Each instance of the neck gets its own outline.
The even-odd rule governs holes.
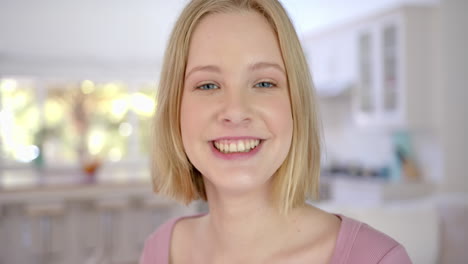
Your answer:
[[[259,191],[257,190],[250,192],[231,194],[225,191],[218,191],[208,184],[206,184],[210,211],[205,228],[206,233],[215,246],[217,252],[240,252],[251,251],[252,247],[259,251],[258,245],[268,245],[275,248],[274,242],[284,241],[284,240],[290,232],[292,224],[297,215],[294,210],[287,216],[281,215],[272,202],[268,191]],[[269,250],[265,248],[265,253]]]

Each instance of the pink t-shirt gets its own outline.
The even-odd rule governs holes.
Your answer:
[[[412,263],[406,251],[403,246],[388,236],[374,229],[368,225],[342,215],[337,215],[342,221],[336,245],[330,264],[410,264]],[[170,241],[173,228],[177,221],[188,217],[183,217],[170,220],[161,226],[152,234],[147,238],[139,263],[142,264],[169,264]]]

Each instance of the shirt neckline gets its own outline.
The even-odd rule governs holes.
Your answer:
[[[341,220],[340,227],[335,245],[331,259],[330,264],[336,264],[345,263],[342,261],[346,260],[351,250],[351,245],[352,245],[360,226],[360,223],[341,214],[333,214]],[[168,243],[167,244],[166,254],[167,258],[163,263],[169,263],[172,239],[172,235],[176,224],[180,221],[186,219],[201,217],[208,215],[206,213],[199,214],[179,217],[174,219],[170,225],[167,239]]]

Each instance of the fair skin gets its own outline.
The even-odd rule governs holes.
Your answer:
[[[177,223],[172,234],[170,259],[172,263],[326,263],[331,259],[341,221],[336,217],[310,206],[295,208],[286,216],[280,214],[271,201],[271,182],[275,172],[285,160],[291,145],[293,123],[289,98],[287,78],[281,52],[274,32],[264,17],[255,12],[237,12],[231,13],[211,14],[201,20],[192,36],[186,70],[185,82],[181,106],[181,129],[184,148],[190,161],[203,175],[211,213],[205,216],[183,219]]]

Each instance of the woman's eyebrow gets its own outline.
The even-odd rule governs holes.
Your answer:
[[[279,64],[272,62],[258,62],[249,65],[248,68],[249,71],[254,71],[263,69],[268,68],[273,68],[278,70],[284,74],[286,74],[284,69]],[[192,74],[195,72],[200,71],[205,71],[217,73],[221,73],[221,69],[218,66],[214,65],[201,65],[199,66],[193,67],[191,70],[186,73],[185,78],[186,79]]]
[[[279,64],[271,62],[256,62],[258,63],[251,64],[249,67],[249,71],[253,71],[262,69],[267,68],[272,68],[276,69],[280,71],[284,74],[286,74],[284,69]]]
[[[220,73],[221,71],[219,67],[214,65],[203,65],[201,66],[197,66],[193,68],[189,71],[187,73],[185,76],[185,80],[186,79],[193,73],[197,71],[205,71],[217,73]]]

